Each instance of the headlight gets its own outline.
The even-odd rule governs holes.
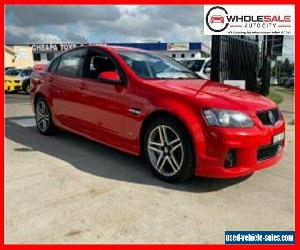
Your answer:
[[[237,111],[218,109],[204,109],[203,111],[203,115],[209,126],[210,125],[214,126],[231,127],[251,127],[253,126],[253,122],[251,120],[246,114]]]

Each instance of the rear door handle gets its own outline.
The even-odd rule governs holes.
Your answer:
[[[88,88],[86,84],[82,83],[79,85],[80,90],[87,90]]]

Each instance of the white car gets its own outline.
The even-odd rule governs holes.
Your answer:
[[[179,60],[179,62],[186,66],[189,69],[193,71],[201,77],[201,78],[206,79],[210,79],[211,67],[211,58],[191,58],[189,59]]]
[[[278,85],[278,79],[275,77],[270,77],[270,84],[273,85]]]

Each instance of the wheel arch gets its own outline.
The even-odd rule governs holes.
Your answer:
[[[166,110],[156,110],[149,114],[144,120],[141,127],[140,132],[140,154],[143,154],[143,149],[142,151],[144,138],[146,131],[150,124],[158,118],[161,117],[170,117],[178,121],[185,129],[187,133],[193,144],[194,152],[194,153],[196,157],[196,146],[194,137],[192,136],[192,132],[189,127],[184,120],[178,117],[178,116],[171,112]]]
[[[37,92],[34,96],[33,102],[34,106],[34,110],[35,108],[37,99],[40,97],[44,98],[47,102],[46,96],[45,98],[45,95],[40,92]]]

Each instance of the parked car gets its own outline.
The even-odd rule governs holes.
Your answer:
[[[255,171],[275,164],[282,157],[284,144],[285,122],[276,104],[266,97],[231,86],[201,79],[181,64],[165,56],[152,52],[123,47],[103,46],[85,46],[68,51],[55,58],[45,72],[33,72],[31,79],[31,97],[38,131],[45,135],[53,134],[57,128],[62,128],[96,141],[135,155],[142,155],[150,169],[159,177],[168,182],[182,181],[194,175],[221,178],[231,178],[249,175]]]
[[[7,67],[3,68],[5,69],[4,73],[5,72],[9,70],[14,69],[16,68],[14,67],[10,66],[12,67]]]
[[[284,81],[284,87],[287,88],[293,88],[294,86],[294,77],[292,77],[294,76],[290,77]]]
[[[211,65],[211,59],[209,58],[203,58],[195,59],[191,58],[191,59],[180,60],[180,63],[184,64],[187,68],[199,75],[201,78],[206,79],[210,79]]]
[[[10,69],[5,72],[4,83],[4,90],[7,92],[19,92],[17,91],[22,90],[25,92],[29,94],[30,80],[30,76],[32,71],[33,70],[29,68],[27,69]]]
[[[277,77],[270,77],[270,84],[273,85],[278,85],[278,81]]]

